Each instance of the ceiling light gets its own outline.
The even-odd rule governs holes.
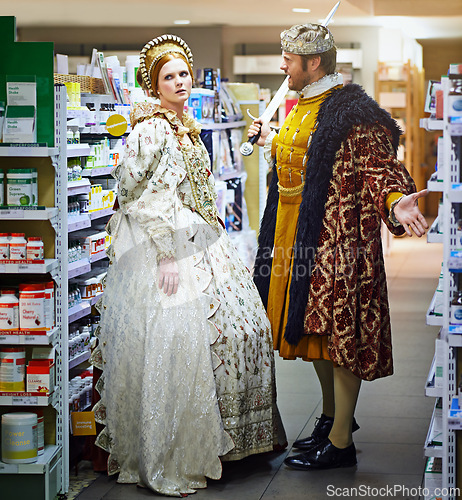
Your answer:
[[[294,8],[291,10],[295,13],[307,13],[311,12],[311,9],[305,8]]]
[[[186,25],[190,24],[190,20],[175,20],[174,23],[176,25]]]

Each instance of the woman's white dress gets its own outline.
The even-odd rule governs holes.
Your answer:
[[[173,112],[145,102],[136,112],[141,118],[128,138],[124,159],[113,175],[119,180],[118,197],[120,207],[107,226],[113,242],[108,252],[111,260],[107,275],[104,296],[99,306],[101,313],[98,348],[93,352],[92,362],[103,370],[98,389],[102,398],[95,408],[96,419],[106,426],[96,442],[109,452],[108,473],[119,473],[118,482],[139,483],[165,495],[180,496],[206,486],[206,478],[221,478],[221,460],[237,460],[252,454],[273,450],[273,446],[286,441],[276,405],[273,347],[269,321],[250,274],[239,257],[225,230],[214,219],[215,208],[209,205],[214,180],[208,169],[208,153],[199,138],[197,123],[187,117],[184,127]],[[158,288],[158,261],[173,255],[179,267],[179,291],[169,297]],[[193,146],[182,145],[181,140],[186,132],[193,138]]]

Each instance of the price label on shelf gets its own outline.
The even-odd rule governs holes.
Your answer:
[[[1,210],[0,213],[0,218],[24,218],[24,211],[20,210]]]
[[[37,336],[33,335],[24,335],[26,336],[22,336],[22,339],[25,344],[33,344],[39,342],[42,337]]]
[[[38,397],[36,396],[13,396],[12,399],[12,404],[15,405],[37,405],[38,403]]]

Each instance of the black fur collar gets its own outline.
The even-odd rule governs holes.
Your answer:
[[[402,132],[388,112],[384,110],[356,84],[351,84],[339,89],[333,89],[320,108],[318,115],[318,127],[313,136],[306,171],[303,199],[300,207],[295,247],[292,280],[290,290],[290,302],[285,337],[288,343],[296,346],[303,335],[305,310],[309,294],[311,273],[314,266],[318,240],[325,211],[328,190],[332,175],[332,169],[336,153],[352,128],[357,125],[371,125],[377,123],[391,130],[393,146],[396,152]],[[266,307],[267,306],[272,260],[271,254],[273,247],[278,201],[276,165],[273,167],[273,176],[268,195],[267,204],[260,228],[259,245],[255,263],[254,280]]]

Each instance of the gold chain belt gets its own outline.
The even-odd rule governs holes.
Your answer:
[[[286,188],[284,187],[278,182],[277,187],[278,185],[278,191],[281,196],[288,197],[294,197],[299,195],[303,192],[304,186],[305,183],[303,182],[299,185],[295,187],[290,188]]]

